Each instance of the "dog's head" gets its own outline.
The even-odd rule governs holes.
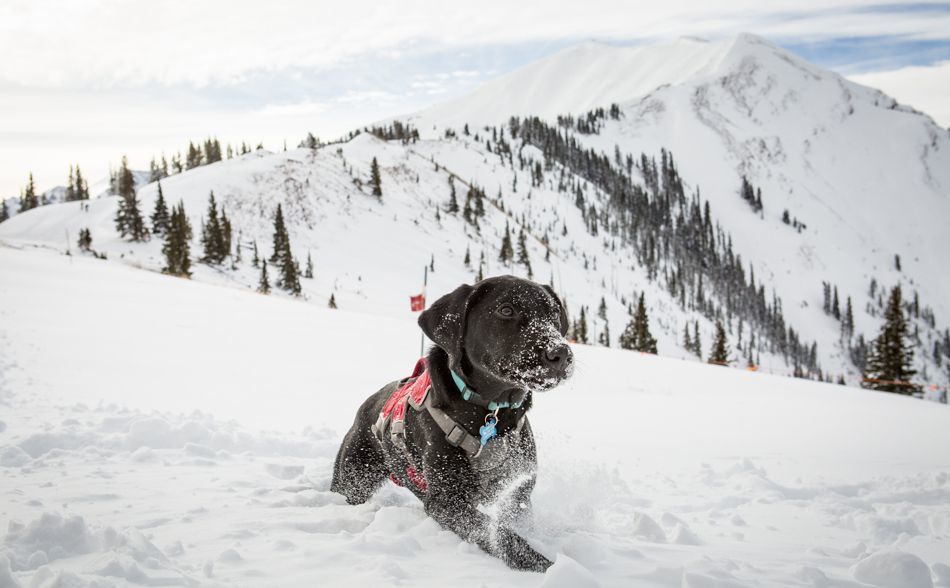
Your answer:
[[[419,324],[425,334],[448,354],[451,368],[462,375],[477,372],[502,386],[517,387],[534,391],[549,390],[571,375],[573,370],[573,355],[564,337],[568,327],[564,307],[552,289],[514,276],[500,276],[484,280],[473,286],[464,284],[438,300],[420,315]]]

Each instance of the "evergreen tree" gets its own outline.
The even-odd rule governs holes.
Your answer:
[[[31,172],[30,171],[28,182],[24,192],[21,194],[21,202],[19,212],[24,212],[30,210],[39,206],[39,200],[36,193],[34,180]]]
[[[523,225],[519,233],[518,242],[518,262],[525,267],[529,279],[533,278],[533,273],[531,264],[526,244],[526,237]]]
[[[688,326],[688,322],[684,330],[683,345],[684,349],[692,353],[694,352],[693,345],[690,335],[689,324]]]
[[[574,324],[572,330],[573,339],[579,343],[588,344],[588,329],[586,315],[586,307],[582,306],[580,312],[578,320]]]
[[[846,337],[850,337],[854,331],[854,322],[851,297],[849,295],[846,301],[846,308],[842,322],[842,332]]]
[[[76,200],[89,200],[89,189],[88,184],[82,175],[79,164],[75,165],[75,172],[73,192]]]
[[[381,199],[383,194],[381,186],[381,177],[378,163],[375,157],[372,160],[370,173],[371,175],[370,184],[372,188],[372,195],[373,195]]]
[[[261,264],[261,271],[257,291],[264,294],[270,294],[270,284],[267,271],[267,262],[265,259]]]
[[[156,235],[164,235],[168,229],[170,224],[170,219],[165,199],[164,200],[163,191],[159,181],[157,184],[157,196],[153,212],[151,216],[152,233]]]
[[[724,327],[721,320],[717,320],[715,337],[711,348],[708,362],[712,364],[724,365],[728,365],[729,361],[728,350],[728,344]]]
[[[232,227],[229,219],[226,214],[226,210],[222,207],[221,217],[220,218],[222,234],[222,250],[224,258],[231,255],[232,247]]]
[[[296,296],[300,295],[302,290],[299,280],[299,268],[290,248],[289,236],[284,221],[281,205],[278,204],[274,225],[274,252],[270,260],[277,264],[279,268],[278,278],[276,282],[278,286]]]
[[[331,296],[328,302],[328,308],[333,309],[337,309],[337,304],[335,300],[335,295],[331,292]]]
[[[64,200],[67,202],[76,200],[75,187],[74,185],[75,183],[73,166],[71,164],[69,168],[67,184],[65,189]]]
[[[272,254],[268,261],[277,262],[281,254],[289,245],[289,238],[283,216],[281,204],[278,204],[275,216],[274,223],[273,245]]]
[[[507,265],[512,261],[514,254],[509,226],[507,222],[499,253],[499,261],[506,265]]]
[[[210,264],[219,264],[224,260],[228,253],[228,249],[226,248],[225,231],[218,213],[213,191],[209,195],[209,201],[207,217],[202,227],[202,235],[201,240],[203,248],[203,255],[202,260]]]
[[[120,198],[115,220],[116,228],[121,237],[128,237],[133,241],[143,241],[147,239],[149,234],[140,210],[135,188],[133,175],[128,167],[127,158],[123,156],[120,168],[116,176],[116,190]]]
[[[450,196],[448,204],[445,211],[451,214],[455,214],[459,212],[459,208],[453,176],[450,175],[448,181],[450,189]]]
[[[0,223],[4,222],[10,218],[8,207],[5,199],[0,199]]]
[[[173,208],[168,229],[165,235],[165,239],[162,249],[166,262],[163,272],[173,275],[185,277],[190,276],[190,242],[193,233],[182,202],[180,202]]]
[[[465,255],[463,262],[466,267],[470,267],[471,263],[470,248],[467,244]]]
[[[840,320],[841,316],[839,298],[838,293],[837,286],[834,286],[831,313],[835,318]]]
[[[185,169],[192,169],[202,165],[202,154],[200,149],[190,141],[186,158]]]
[[[885,312],[885,322],[878,337],[872,342],[865,372],[863,386],[871,389],[906,394],[914,392],[918,387],[909,381],[917,372],[912,368],[914,351],[908,340],[908,324],[902,308],[902,292],[899,284],[892,289]]]
[[[304,277],[308,279],[313,279],[314,276],[313,271],[313,266],[311,254],[308,250],[308,253],[306,267],[304,274]]]
[[[620,339],[621,348],[634,350],[653,354],[657,353],[657,342],[650,332],[649,327],[649,322],[645,304],[644,296],[641,292],[635,314],[626,328]],[[685,339],[689,345],[689,333],[687,328]]]
[[[77,244],[81,251],[90,251],[92,246],[92,239],[91,232],[88,228],[84,228],[80,230]]]
[[[319,140],[309,131],[307,136],[301,144],[300,146],[303,147],[308,148],[312,150],[316,150],[319,145]]]
[[[253,243],[253,251],[252,266],[256,268],[259,266],[260,260],[258,248],[255,240]]]
[[[598,337],[598,341],[602,346],[606,347],[610,347],[610,338],[609,321],[605,320],[604,323],[604,330],[600,333]]]
[[[693,353],[700,359],[702,359],[702,348],[699,328],[698,321],[694,321]]]

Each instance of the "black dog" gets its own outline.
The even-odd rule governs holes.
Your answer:
[[[331,490],[343,494],[351,505],[365,502],[388,477],[411,490],[424,502],[426,513],[447,528],[518,569],[542,571],[552,564],[509,527],[529,506],[536,475],[536,447],[526,415],[533,402],[532,392],[550,390],[573,373],[573,355],[566,343],[567,315],[552,288],[510,276],[485,279],[474,286],[463,285],[437,301],[418,318],[421,329],[434,343],[423,366],[417,366],[416,378],[392,382],[364,401],[336,457]],[[475,507],[479,504],[496,504],[499,508],[498,524]]]

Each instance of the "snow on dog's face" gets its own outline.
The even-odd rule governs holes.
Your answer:
[[[567,318],[563,307],[552,288],[511,276],[502,276],[484,280],[473,286],[464,285],[435,302],[420,318],[419,323],[428,336],[448,353],[452,368],[470,374],[477,370],[502,384],[535,391],[549,390],[571,375],[573,370],[573,355],[564,337],[567,329]]]

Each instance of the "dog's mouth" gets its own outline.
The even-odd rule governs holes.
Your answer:
[[[512,366],[500,371],[503,379],[519,387],[538,392],[546,392],[558,386],[573,374],[573,361],[564,368],[554,368],[547,366],[534,364],[525,366]]]

